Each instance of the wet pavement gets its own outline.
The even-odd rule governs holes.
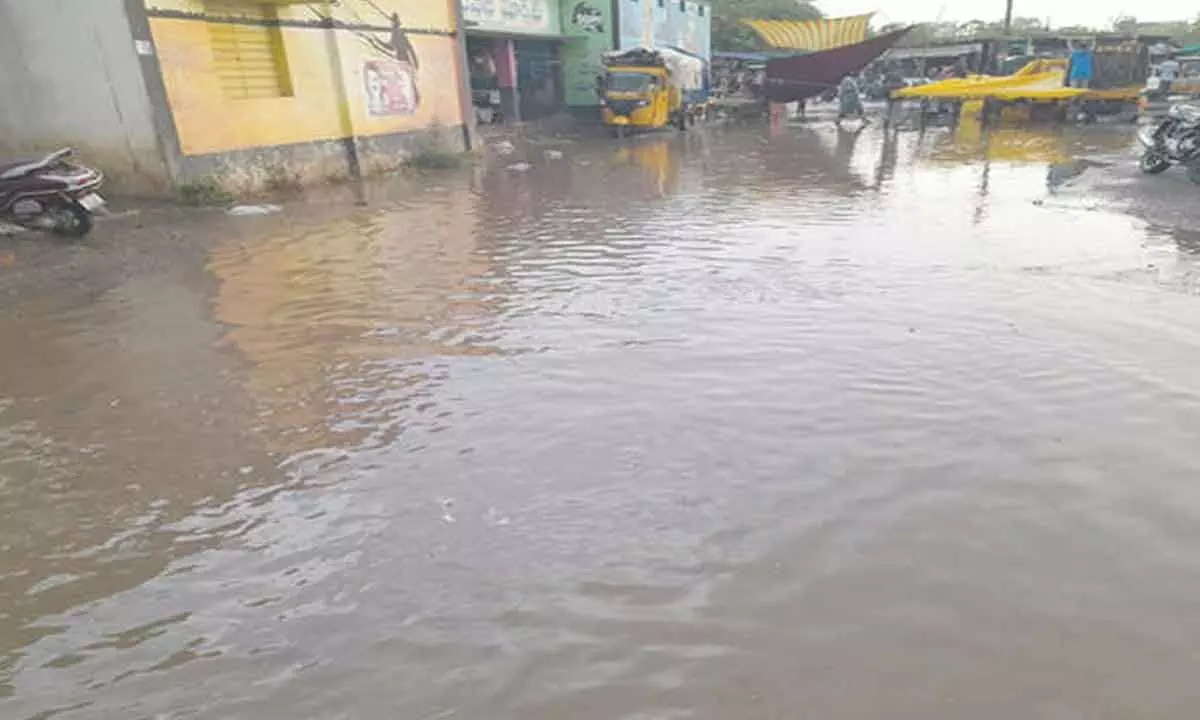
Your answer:
[[[42,238],[0,238],[0,718],[573,718],[1069,719],[1190,717],[1199,700],[1200,578],[1200,394],[1197,280],[1200,211],[1183,173],[1138,177],[1128,128],[841,132],[821,121],[805,127],[727,126],[628,141],[558,140],[490,151],[477,166],[372,186],[366,208],[333,193],[261,218],[159,208],[104,223],[87,244],[69,246]]]

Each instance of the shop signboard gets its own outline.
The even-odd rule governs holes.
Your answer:
[[[464,22],[468,30],[535,35],[558,35],[560,31],[557,0],[462,0],[462,10]]]

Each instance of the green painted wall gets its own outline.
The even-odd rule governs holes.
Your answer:
[[[595,89],[596,78],[603,70],[601,59],[602,53],[613,49],[613,17],[611,0],[561,0],[560,11],[563,34],[567,39],[561,47],[560,56],[563,66],[566,104],[571,107],[598,106],[598,99]]]

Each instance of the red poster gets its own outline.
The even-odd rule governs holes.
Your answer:
[[[373,116],[405,115],[412,114],[417,108],[417,94],[415,73],[410,63],[390,60],[373,60],[365,62],[363,72],[363,79],[366,96],[368,113]]]

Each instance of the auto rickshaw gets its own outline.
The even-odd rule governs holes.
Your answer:
[[[702,87],[703,62],[678,51],[638,49],[608,55],[605,59],[606,71],[600,82],[602,120],[619,138],[631,130],[658,129],[673,125],[686,130],[690,114],[688,92]]]

